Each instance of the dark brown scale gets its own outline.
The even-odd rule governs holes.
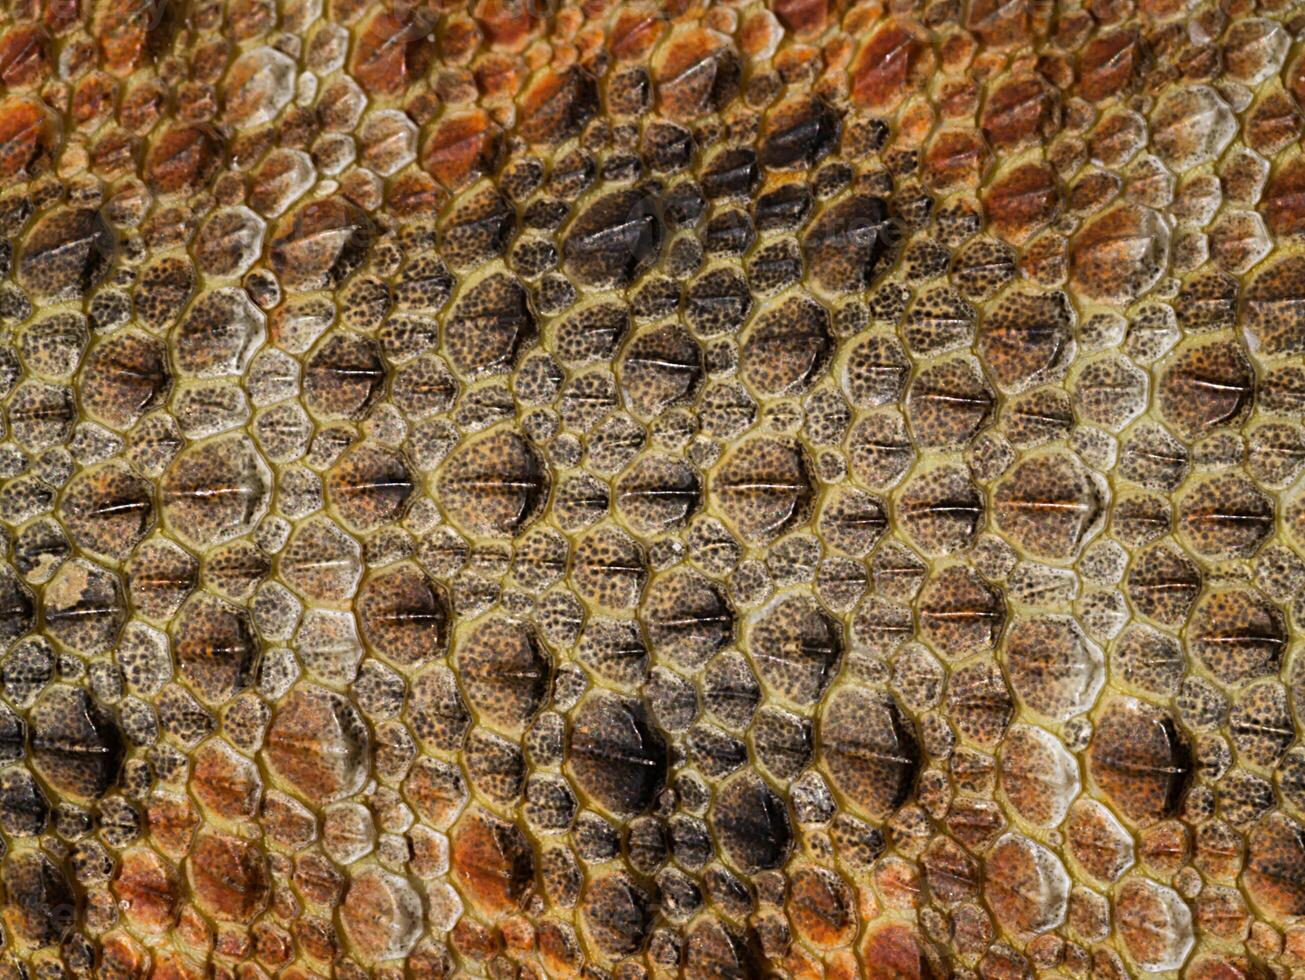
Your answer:
[[[920,761],[920,749],[910,722],[889,694],[865,688],[849,687],[834,692],[826,701],[819,720],[818,741],[822,766],[838,789],[862,812],[876,820],[886,819],[907,799],[915,783]]]
[[[371,648],[388,660],[405,668],[418,667],[444,653],[447,649],[451,624],[451,614],[448,602],[440,587],[416,565],[405,564],[370,575],[360,589],[355,605],[362,634]]]
[[[706,271],[691,282],[686,293],[685,316],[690,326],[701,336],[710,337],[725,333],[734,333],[746,322],[752,308],[752,294],[750,285],[744,276],[733,268],[723,266]]]
[[[398,452],[379,445],[364,443],[348,451],[327,475],[326,484],[328,499],[346,524],[359,532],[368,532],[397,520],[402,516],[415,489],[415,478],[408,464]]]
[[[246,611],[210,594],[201,592],[182,607],[174,625],[174,651],[180,671],[205,701],[211,704],[221,704],[252,683],[257,670],[261,645]]]
[[[266,857],[257,844],[235,837],[207,831],[196,838],[186,863],[187,878],[196,906],[220,922],[249,923],[263,911],[272,887]]]
[[[672,456],[658,454],[642,456],[616,483],[614,501],[621,516],[637,533],[652,535],[685,525],[700,503],[702,490],[697,472],[687,463]]]
[[[698,668],[732,639],[734,630],[734,614],[720,590],[702,575],[688,570],[673,570],[652,583],[640,608],[640,617],[646,629],[649,642],[655,654],[687,668]]]
[[[978,862],[972,857],[956,842],[945,836],[939,836],[932,841],[921,859],[926,881],[932,893],[941,901],[949,905],[975,900],[979,895],[982,881],[982,873]]]
[[[33,585],[43,584],[72,553],[73,547],[66,533],[58,521],[49,517],[39,519],[28,525],[15,535],[13,543],[14,562],[20,574]]]
[[[749,628],[747,649],[762,680],[786,699],[798,705],[812,705],[819,702],[825,690],[837,674],[844,649],[843,629],[812,597],[800,595],[791,595],[779,600],[762,612]]]
[[[911,363],[898,340],[894,336],[877,334],[868,337],[855,345],[848,356],[844,374],[844,385],[853,404],[862,408],[872,408],[894,402],[900,397],[911,371]]]
[[[124,429],[133,426],[141,416],[162,404],[171,390],[172,378],[167,357],[167,348],[158,340],[136,332],[120,332],[106,339],[91,352],[82,371],[79,391],[82,403],[89,414],[115,428]]]
[[[640,333],[630,342],[621,361],[621,387],[630,407],[636,415],[645,418],[655,417],[670,407],[683,401],[695,391],[704,373],[703,356],[700,347],[687,330],[675,323],[667,323]]]
[[[19,939],[30,948],[54,947],[70,935],[76,923],[77,899],[72,887],[59,867],[40,851],[30,850],[16,853],[6,859],[0,874],[7,900],[4,912],[5,921]]]
[[[807,463],[801,448],[796,444],[780,438],[757,436],[739,445],[727,454],[710,483],[711,497],[722,513],[746,540],[762,543],[772,540],[788,528],[805,520],[809,512],[813,490]]]
[[[47,631],[58,642],[84,655],[103,653],[112,648],[128,616],[127,604],[118,577],[108,570],[80,559],[63,564],[45,588],[42,597],[42,613]]]
[[[464,271],[475,267],[503,254],[514,230],[517,215],[511,204],[493,187],[484,187],[472,193],[453,208],[441,225],[441,257],[455,270]]]
[[[1215,341],[1180,348],[1160,376],[1157,393],[1158,408],[1161,418],[1188,440],[1203,436],[1217,427],[1239,423],[1252,403],[1255,393],[1255,372],[1241,345],[1233,341]]]
[[[622,303],[606,301],[569,314],[555,329],[553,350],[563,363],[578,364],[593,361],[608,361],[615,355],[631,326],[631,311]]]
[[[1130,684],[1151,694],[1168,696],[1177,694],[1187,667],[1181,646],[1175,638],[1152,628],[1138,624],[1131,624],[1123,631],[1111,656],[1113,668]]]
[[[926,357],[969,346],[973,339],[977,312],[973,306],[949,287],[937,287],[922,294],[913,302],[902,326],[902,334],[912,353],[920,357]]]
[[[1030,448],[1064,438],[1068,435],[1074,424],[1074,413],[1069,396],[1059,388],[1045,387],[1017,395],[1007,402],[1002,416],[1003,430],[1012,445],[1021,448]]]
[[[78,546],[95,554],[121,560],[126,559],[148,532],[154,521],[153,487],[149,482],[136,475],[123,463],[109,463],[100,469],[80,474],[68,485],[59,508],[60,519]]]
[[[755,225],[760,232],[775,231],[790,231],[801,227],[809,216],[813,203],[811,191],[805,184],[798,182],[782,183],[772,190],[762,192],[753,202],[753,216]]]
[[[10,643],[30,630],[35,622],[35,600],[33,594],[8,564],[0,564],[0,648],[7,647]]]
[[[1161,426],[1150,423],[1144,423],[1132,429],[1122,443],[1119,464],[1120,473],[1127,479],[1153,490],[1172,491],[1180,485],[1188,472],[1190,464],[1190,454],[1186,446]]]
[[[482,719],[505,732],[515,734],[526,728],[547,697],[550,685],[551,667],[547,652],[530,626],[502,617],[493,617],[476,626],[457,644],[456,658],[459,675],[470,703]]]
[[[843,396],[836,388],[822,387],[813,392],[804,402],[805,416],[804,431],[810,441],[817,446],[835,446],[843,441],[852,419],[852,412]]]
[[[1019,390],[1057,365],[1065,354],[1075,317],[1068,297],[1062,292],[1040,293],[1022,292],[1009,295],[984,317],[980,326],[978,344],[979,356],[1000,387],[1006,390]]]
[[[871,569],[876,590],[893,599],[908,600],[916,595],[925,581],[928,569],[923,559],[907,546],[895,540],[888,540],[875,554]]]
[[[190,446],[175,459],[160,482],[160,504],[165,522],[182,540],[199,548],[207,548],[248,532],[264,512],[270,492],[270,473],[248,437],[234,435]]]
[[[1172,628],[1177,628],[1184,623],[1202,587],[1202,576],[1198,567],[1184,555],[1172,548],[1162,545],[1143,553],[1136,558],[1127,578],[1127,592],[1135,607],[1144,615]]]
[[[1079,230],[1070,243],[1071,284],[1081,296],[1096,302],[1126,305],[1137,300],[1156,284],[1167,266],[1169,257],[1169,231],[1158,212],[1140,204],[1123,203],[1097,216]]]
[[[1191,755],[1187,742],[1168,713],[1147,703],[1124,697],[1110,699],[1096,726],[1089,749],[1088,770],[1092,779],[1109,800],[1132,821],[1145,825],[1171,815],[1179,805],[1192,775]]]
[[[1207,479],[1188,490],[1178,501],[1178,527],[1188,546],[1201,558],[1216,559],[1253,556],[1273,531],[1276,519],[1274,501],[1249,480],[1235,472]]]
[[[600,805],[617,815],[629,816],[643,812],[650,807],[665,784],[668,760],[666,743],[647,718],[640,704],[607,692],[595,692],[583,701],[573,716],[569,741],[568,768],[579,787]]]
[[[48,300],[80,299],[92,292],[111,272],[118,246],[114,233],[99,211],[88,208],[57,210],[38,220],[26,237],[17,264],[18,280],[24,288]]]
[[[898,412],[886,410],[867,415],[853,426],[847,437],[847,442],[852,474],[863,483],[877,489],[885,489],[897,483],[911,466],[916,454],[906,422]]]
[[[922,446],[930,448],[954,448],[967,444],[987,422],[995,407],[995,394],[976,366],[968,358],[958,357],[926,368],[913,379],[907,394],[906,410],[913,434]]]
[[[512,369],[520,350],[536,336],[536,323],[529,307],[527,291],[517,279],[507,273],[495,272],[466,289],[455,302],[444,324],[444,352],[458,373],[468,377],[501,374]]]
[[[458,526],[472,533],[496,536],[513,536],[540,515],[548,499],[550,479],[543,459],[530,442],[514,431],[501,430],[466,443],[453,452],[440,471],[436,481],[438,501]]]
[[[859,194],[844,198],[826,209],[813,222],[803,239],[803,249],[811,278],[820,289],[832,293],[849,293],[869,287],[893,259],[893,236],[886,203],[880,198]]]
[[[9,835],[20,838],[37,836],[44,830],[50,815],[50,804],[33,775],[24,768],[12,768],[0,773],[0,825]]]
[[[615,958],[637,953],[644,945],[655,920],[655,901],[627,874],[617,871],[601,875],[587,885],[582,899],[580,912],[585,931],[602,956]]]
[[[797,242],[790,238],[784,238],[758,247],[746,261],[747,277],[752,292],[757,296],[772,296],[801,283],[803,274],[802,258]]]
[[[751,197],[760,179],[757,153],[749,147],[730,147],[717,152],[706,161],[701,178],[703,192],[709,200],[714,201],[722,199]]]
[[[78,414],[72,389],[63,385],[53,385],[34,380],[28,380],[19,385],[10,397],[6,411],[13,438],[25,448],[36,451],[63,444],[71,437],[78,418]]]
[[[714,32],[699,28],[684,32],[662,47],[652,61],[658,106],[663,113],[678,121],[690,122],[709,112],[718,111],[730,103],[738,94],[742,69],[739,56],[730,43]]]
[[[763,129],[760,161],[764,167],[775,169],[801,169],[813,166],[835,149],[841,132],[841,121],[835,111],[822,100],[799,98],[782,103],[769,112]]]
[[[571,576],[573,584],[582,597],[603,606],[614,609],[630,609],[637,606],[648,575],[646,560],[643,550],[628,534],[616,527],[604,526],[588,533],[577,542],[572,560]]]
[[[998,486],[994,495],[994,517],[998,527],[1016,543],[1038,557],[1066,561],[1075,555],[1090,529],[1095,525],[1103,506],[1097,487],[1076,458],[1066,453],[1054,453],[1028,459],[1018,465]]]
[[[1229,734],[1241,762],[1271,770],[1278,765],[1283,755],[1295,740],[1296,735],[1286,690],[1281,684],[1271,681],[1252,685],[1237,697],[1229,717]]]
[[[662,248],[664,232],[653,192],[647,187],[609,193],[591,204],[576,217],[563,235],[563,265],[568,275],[587,288],[628,287],[656,262]]]
[[[745,772],[727,781],[717,795],[710,816],[710,824],[717,841],[726,858],[743,874],[752,874],[781,866],[787,857],[793,843],[793,833],[785,803],[766,782],[754,773]]]
[[[983,496],[962,467],[950,464],[937,467],[917,475],[907,482],[896,503],[896,516],[904,533],[927,557],[937,557],[962,551],[970,547],[984,522],[986,510]]]
[[[370,276],[360,276],[352,280],[340,294],[341,318],[345,326],[358,330],[368,332],[375,330],[392,310],[393,296],[389,284]]]
[[[750,250],[755,241],[755,231],[746,212],[739,209],[725,209],[709,220],[700,237],[705,251],[708,255],[731,256],[742,256]]]
[[[32,764],[45,783],[60,793],[81,801],[93,801],[103,797],[118,779],[125,753],[122,737],[109,712],[80,688],[59,684],[47,689],[32,707],[30,717],[30,748]]]
[[[713,659],[702,673],[702,707],[717,722],[732,731],[742,731],[750,726],[762,696],[761,686],[744,656],[729,650]]]
[[[308,599],[327,602],[343,602],[352,599],[362,575],[361,547],[337,525],[326,517],[315,517],[301,524],[293,531],[286,547],[278,557],[279,576],[292,588]]]
[[[307,291],[333,287],[344,281],[364,262],[376,236],[375,225],[363,210],[337,195],[312,201],[297,208],[278,222],[270,238],[268,252],[270,266],[286,290]]]
[[[962,659],[977,653],[991,653],[1002,630],[1006,617],[1005,603],[1000,592],[989,584],[970,567],[960,564],[943,567],[925,584],[919,603],[919,622],[922,637],[934,648],[951,659]]]
[[[1265,598],[1250,589],[1226,589],[1207,593],[1198,603],[1192,615],[1186,638],[1188,652],[1200,661],[1219,682],[1231,686],[1278,673],[1285,657],[1288,640],[1287,628],[1282,613]]]

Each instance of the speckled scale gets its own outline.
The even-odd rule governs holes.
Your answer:
[[[805,518],[810,508],[812,486],[807,462],[800,447],[787,440],[759,435],[739,445],[722,462],[710,481],[709,494],[742,535],[750,540],[769,541],[785,529]]]
[[[573,716],[569,744],[569,767],[579,786],[605,808],[618,815],[632,815],[646,810],[652,803],[666,778],[667,748],[665,741],[638,704],[611,693],[598,692],[583,700]]]
[[[62,0],[0,15],[0,403],[0,669],[5,976],[258,977],[509,975],[1045,978],[1152,973],[1210,980],[1293,975],[1303,911],[1297,597],[1305,577],[1302,302],[1299,24],[1274,6],[1181,9],[1167,0],[1059,11],[989,0],[911,11],[784,0],[737,6],[474,3],[464,10],[237,0],[140,12],[113,0],[80,11]]]
[[[545,462],[529,441],[511,430],[501,430],[468,442],[455,450],[436,477],[437,498],[459,525],[471,532],[498,536],[515,534],[537,516],[546,502],[550,481]]]
[[[891,696],[877,691],[846,688],[835,691],[822,711],[819,723],[819,735],[823,759],[836,786],[864,812],[875,819],[885,819],[904,802],[912,787],[919,763],[919,747],[914,733]]]

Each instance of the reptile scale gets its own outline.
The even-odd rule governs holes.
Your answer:
[[[443,978],[1010,980],[1288,980],[1305,976],[1305,268],[1305,9],[1285,0],[560,0],[6,0],[0,35],[0,980],[437,980]]]

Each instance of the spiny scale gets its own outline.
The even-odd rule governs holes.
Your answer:
[[[13,0],[0,17],[0,823],[0,979],[534,978],[1171,978],[1261,980],[1305,975],[1305,671],[1297,640],[1305,610],[1305,158],[1305,20],[1280,0],[903,0],[634,0]]]

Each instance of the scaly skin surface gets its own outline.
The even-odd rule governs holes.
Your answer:
[[[1305,16],[1282,0],[902,0],[666,0],[10,0],[0,17],[0,586],[0,980],[586,978],[1265,980],[1305,976],[1305,657],[1299,639],[1305,608]]]

